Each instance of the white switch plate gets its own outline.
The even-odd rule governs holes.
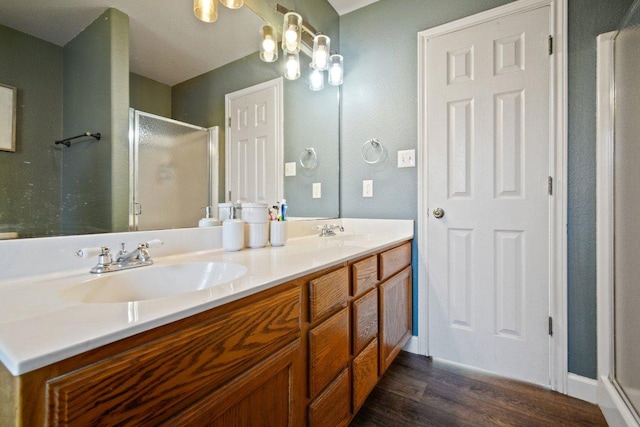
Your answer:
[[[321,198],[321,183],[313,183],[312,190],[312,196],[314,199],[318,199]]]
[[[285,176],[296,176],[296,162],[288,162],[290,163],[285,163]]]
[[[398,168],[415,167],[415,149],[407,150],[398,151]]]
[[[371,180],[363,180],[363,197],[373,197],[373,181]]]

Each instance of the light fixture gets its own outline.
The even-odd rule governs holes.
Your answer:
[[[299,14],[290,11],[284,15],[282,43],[282,50],[287,53],[299,52],[301,39],[302,27],[302,18]]]
[[[328,63],[330,52],[330,38],[325,35],[319,34],[314,37],[313,51],[312,58],[312,66],[315,70],[319,70],[323,71],[328,69]]]
[[[310,86],[309,86],[312,91],[319,91],[324,89],[324,72],[313,68],[312,64],[309,64],[310,68],[310,73],[309,80]]]
[[[289,80],[297,80],[300,76],[300,68],[299,53],[297,52],[289,53],[291,52],[285,52],[285,69],[284,73],[286,78]]]
[[[343,66],[343,58],[340,54],[335,54],[330,56],[329,60],[328,83],[331,85],[337,86],[342,85],[343,81],[343,73],[344,75]]]
[[[221,4],[231,9],[238,9],[242,7],[243,5],[243,0],[219,0]]]
[[[210,23],[216,21],[218,16],[218,0],[194,0],[194,13],[197,18],[204,22]]]
[[[260,59],[264,62],[275,62],[278,58],[278,53],[277,38],[274,27],[268,23],[266,23],[261,27],[262,41],[260,47]]]

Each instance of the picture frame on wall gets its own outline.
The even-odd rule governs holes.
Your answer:
[[[0,84],[0,151],[16,152],[16,120],[17,88],[8,85]]]

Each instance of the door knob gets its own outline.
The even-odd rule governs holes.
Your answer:
[[[433,210],[433,214],[436,219],[439,219],[443,217],[445,213],[443,209],[441,208],[437,208]]]

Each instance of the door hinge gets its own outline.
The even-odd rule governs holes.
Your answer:
[[[548,54],[551,55],[553,54],[553,36],[549,35],[548,40]]]
[[[550,175],[548,178],[548,195],[553,195],[553,179]]]
[[[141,215],[142,213],[142,208],[141,203],[136,202],[135,204],[134,202],[134,215]]]
[[[228,128],[231,128],[231,117],[228,117]]]
[[[553,321],[552,317],[548,317],[548,332],[549,336],[553,336]]]

